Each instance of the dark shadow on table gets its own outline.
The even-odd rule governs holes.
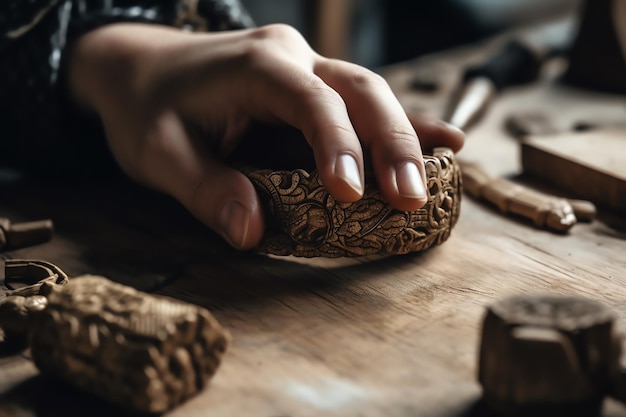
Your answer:
[[[37,417],[56,417],[60,416],[67,417],[106,417],[115,416],[119,417],[136,416],[138,413],[131,413],[114,406],[91,394],[81,391],[66,383],[55,378],[38,375],[25,381],[7,392],[0,395],[0,415],[9,415],[13,414],[21,415],[33,415]],[[17,412],[22,410],[21,414]]]
[[[336,260],[324,260],[322,274],[319,262],[275,257],[232,249],[219,237],[194,218],[177,202],[169,197],[124,180],[108,181],[60,181],[39,179],[12,185],[0,185],[0,195],[11,195],[10,203],[3,203],[3,207],[10,207],[10,213],[0,213],[18,220],[31,220],[50,217],[56,226],[53,241],[19,253],[57,263],[70,277],[86,274],[103,275],[111,279],[152,293],[181,279],[197,277],[198,285],[193,290],[195,296],[200,291],[208,308],[233,307],[244,304],[257,303],[265,299],[313,291],[336,292],[362,275],[414,262],[424,254],[414,254],[377,259],[368,258]],[[175,290],[167,294],[185,300],[184,290],[177,294]]]

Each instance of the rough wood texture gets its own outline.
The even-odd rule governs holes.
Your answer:
[[[48,306],[37,316],[30,342],[33,359],[42,372],[56,376],[122,407],[135,411],[157,413],[170,409],[202,390],[219,365],[230,336],[205,309],[164,297],[152,296],[95,275],[73,278],[68,285],[54,288],[48,296]]]
[[[616,210],[626,211],[626,129],[611,129],[607,130],[597,130],[581,133],[566,133],[555,136],[529,138],[522,143],[522,162],[524,171],[563,189],[577,196]]]
[[[485,401],[490,409],[504,415],[532,416],[590,416],[597,415],[608,390],[613,367],[615,345],[613,332],[614,314],[602,304],[590,299],[549,295],[539,296],[526,296],[522,295],[504,299],[490,306],[484,320],[480,353],[479,380],[483,387]]]
[[[432,156],[424,156],[426,169],[428,200],[424,207],[412,212],[403,212],[392,208],[383,199],[375,185],[370,182],[366,184],[363,198],[355,203],[340,203],[334,200],[322,185],[316,170],[309,174],[305,170],[285,171],[244,171],[255,185],[271,216],[269,229],[259,247],[261,252],[278,255],[291,255],[303,257],[331,257],[375,255],[391,255],[422,251],[447,240],[459,216],[462,189],[460,172],[452,152],[445,148],[437,148]]]

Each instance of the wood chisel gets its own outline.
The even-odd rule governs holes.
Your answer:
[[[445,115],[444,120],[463,130],[467,130],[482,116],[496,94],[508,87],[523,84],[535,80],[538,76],[542,65],[548,54],[517,40],[511,40],[485,62],[479,65],[468,68],[463,74],[461,86],[452,97]]]

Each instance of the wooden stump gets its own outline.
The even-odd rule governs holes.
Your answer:
[[[586,416],[598,414],[607,391],[616,353],[613,332],[614,317],[611,311],[598,302],[580,298],[552,296],[525,296],[507,298],[490,306],[484,321],[479,363],[479,380],[483,387],[485,406],[499,414],[545,416],[551,415]]]

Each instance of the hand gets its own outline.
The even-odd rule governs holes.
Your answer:
[[[425,176],[418,133],[425,149],[440,145],[459,150],[463,142],[463,133],[438,121],[421,116],[409,118],[383,78],[364,68],[347,62],[325,58],[315,53],[296,30],[284,25],[275,25],[249,30],[214,33],[190,33],[156,25],[114,24],[93,31],[80,38],[73,47],[69,61],[69,81],[71,92],[78,102],[98,113],[104,125],[111,150],[121,167],[133,178],[174,196],[193,214],[236,248],[250,249],[260,242],[264,228],[262,208],[253,186],[244,175],[224,164],[221,159],[235,148],[238,140],[253,123],[287,124],[300,130],[311,147],[323,183],[337,201],[353,202],[362,197],[364,151],[369,153],[381,194],[394,208],[413,211],[426,203]]]

